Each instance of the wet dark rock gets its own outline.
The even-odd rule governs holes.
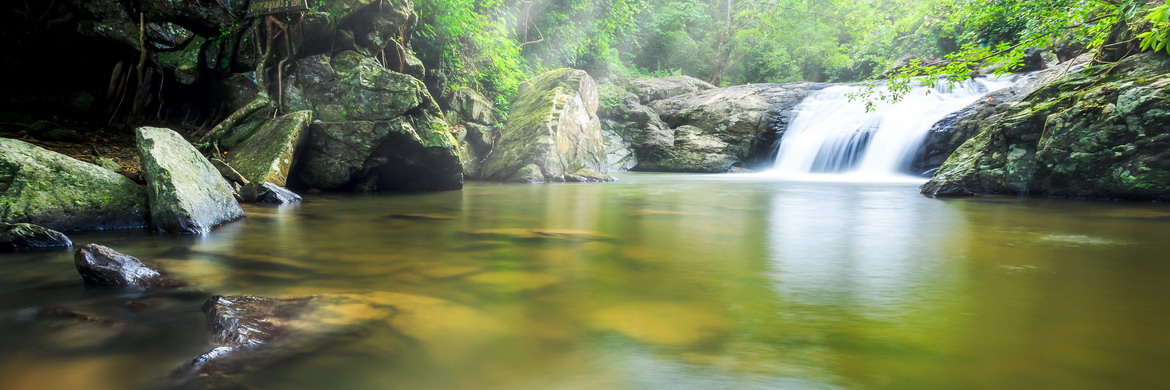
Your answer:
[[[500,340],[511,331],[499,321],[476,310],[441,299],[397,293],[371,293],[367,294],[326,294],[275,298],[255,296],[216,296],[207,301],[204,310],[214,340],[209,350],[176,370],[164,387],[190,389],[225,388],[238,389],[256,385],[267,369],[298,358],[324,355],[379,332],[391,337],[403,337],[403,342],[450,346],[453,336],[461,343],[484,344]],[[505,273],[504,279],[516,279]],[[525,279],[532,279],[531,275],[521,275]],[[472,322],[475,327],[464,327]]]
[[[55,247],[68,247],[72,246],[72,242],[62,233],[36,225],[25,223],[10,224],[8,223],[0,223],[0,250]]]
[[[156,230],[175,233],[194,234],[206,233],[222,223],[242,218],[245,214],[233,196],[234,192],[228,183],[204,156],[177,133],[167,128],[141,127],[136,130],[136,139],[150,200],[152,224]]]
[[[347,317],[345,311],[336,311],[346,305],[359,305],[374,308],[370,303],[346,296],[312,296],[285,298],[273,298],[253,296],[214,296],[205,303],[204,310],[213,339],[213,348],[176,370],[170,380],[172,386],[179,388],[234,388],[246,380],[247,375],[287,360],[318,352],[331,346],[356,339],[372,329],[373,321],[386,319],[394,312],[389,308],[371,318]]]
[[[291,204],[300,203],[302,199],[299,195],[285,188],[269,182],[253,182],[244,186],[240,192],[245,202],[281,204]]]
[[[150,45],[152,50],[159,51],[171,51],[180,48],[190,39],[195,35],[192,32],[175,24],[174,23],[148,23],[145,33],[146,40]]]
[[[102,245],[94,244],[87,244],[76,251],[74,257],[75,266],[87,284],[95,286],[108,287],[161,288],[179,287],[180,283],[165,277],[160,271],[145,264],[137,258],[120,253]]]
[[[143,189],[125,176],[19,140],[0,138],[0,222],[16,223],[26,222],[61,231],[96,230],[130,228],[140,228],[146,226],[147,196]]]

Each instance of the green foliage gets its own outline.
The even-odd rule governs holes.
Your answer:
[[[1144,19],[1150,22],[1150,30],[1136,35],[1140,40],[1140,49],[1144,51],[1150,50],[1157,51],[1166,51],[1170,54],[1170,47],[1167,46],[1170,41],[1170,0],[1166,0],[1166,2],[1150,10]]]
[[[1085,47],[1089,51],[1102,46],[1114,22],[1132,17],[1143,0],[582,0],[415,0],[420,21],[413,45],[432,73],[430,83],[445,91],[467,86],[495,98],[499,109],[505,110],[523,81],[544,71],[561,67],[584,69],[597,78],[689,75],[721,84],[803,81],[847,81],[886,79],[856,97],[871,100],[895,101],[915,86],[936,87],[966,79],[988,68],[1002,74],[1019,67],[1027,50],[1064,45]],[[1165,4],[1147,16],[1155,25],[1154,30],[1141,36],[1144,49],[1166,50],[1170,39],[1170,12]]]
[[[944,31],[954,37],[959,49],[944,54],[941,61],[929,64],[919,60],[892,67],[882,75],[886,80],[868,82],[863,93],[853,94],[853,98],[866,100],[868,108],[874,107],[875,101],[896,102],[915,86],[930,88],[949,86],[972,77],[981,69],[990,69],[993,74],[1002,75],[1020,67],[1028,49],[1050,47],[1058,44],[1080,45],[1089,51],[1102,47],[1113,23],[1133,17],[1142,0],[1103,1],[1096,0],[931,0],[935,3],[928,17],[932,22],[924,27]]]
[[[598,85],[598,95],[600,108],[607,111],[619,107],[623,102],[626,91],[619,86],[611,83],[603,83]]]

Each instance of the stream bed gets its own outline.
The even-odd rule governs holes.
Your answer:
[[[173,370],[210,349],[208,327],[200,308],[210,295],[300,296],[310,294],[371,294],[385,303],[338,312],[324,322],[371,319],[303,353],[265,364],[239,380],[256,389],[846,389],[1169,388],[1170,351],[1170,206],[1159,204],[986,197],[934,201],[918,194],[916,181],[866,182],[787,180],[761,175],[625,174],[610,184],[503,185],[471,182],[463,191],[388,195],[310,194],[300,206],[246,206],[248,217],[203,236],[165,236],[136,231],[70,234],[76,246],[94,242],[159,265],[192,287],[175,292],[153,293],[86,289],[73,266],[71,249],[0,254],[0,389],[155,389]]]

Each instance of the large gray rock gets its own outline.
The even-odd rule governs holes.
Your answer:
[[[523,84],[509,114],[508,121],[493,151],[484,162],[483,177],[488,180],[532,182],[532,174],[518,175],[525,166],[537,166],[544,181],[552,182],[570,180],[567,176],[590,177],[600,180],[612,180],[607,176],[608,166],[597,111],[599,103],[596,82],[584,71],[564,68],[547,72]]]
[[[450,95],[447,99],[450,110],[457,114],[465,121],[471,122],[482,125],[494,125],[497,120],[495,114],[495,105],[488,99],[472,89],[464,87],[454,91]]]
[[[981,131],[985,125],[996,121],[1013,106],[1017,104],[1034,91],[1063,75],[1083,70],[1091,55],[1086,54],[1067,63],[1027,76],[1013,75],[1007,77],[1027,77],[1024,80],[1010,87],[993,92],[974,103],[945,117],[931,127],[911,164],[910,173],[930,177],[958,147]]]
[[[983,193],[998,193],[1066,197],[1150,200],[1170,200],[1170,127],[1165,126],[1170,120],[1170,60],[1161,54],[1149,53],[1125,58],[1115,66],[1096,67],[1066,75],[1037,90],[988,123],[983,123],[984,130],[963,144],[942,166],[933,178],[921,188],[927,196],[956,196]]]
[[[607,141],[607,152],[611,168],[616,164],[629,170],[654,171],[658,170],[673,171],[691,171],[696,169],[688,165],[679,165],[670,155],[675,145],[675,132],[651,109],[641,104],[637,96],[631,93],[626,93],[619,104],[601,108],[599,114],[603,131],[620,137],[621,142],[611,139]],[[633,153],[626,158],[623,149]],[[664,161],[673,160],[669,164]]]
[[[67,247],[72,246],[72,242],[62,233],[36,225],[25,223],[12,224],[6,223],[0,223],[0,250],[11,249],[45,248],[48,247]]]
[[[147,195],[141,187],[122,175],[19,140],[0,138],[0,222],[18,223],[25,222],[64,231],[140,228],[146,226]]]
[[[151,220],[155,229],[163,232],[200,234],[208,232],[217,225],[244,217],[244,213],[233,196],[232,188],[215,167],[180,135],[170,129],[150,127],[141,127],[136,130],[136,141],[141,160],[143,176],[146,181],[151,208]]]
[[[673,130],[673,144],[671,148],[658,150],[653,154],[639,161],[637,170],[671,172],[689,172],[712,173],[727,172],[738,161],[733,154],[729,153],[730,145],[714,135],[704,133],[702,129],[688,125],[684,125]]]
[[[248,180],[254,182],[270,182],[279,186],[285,186],[288,176],[300,150],[312,119],[312,110],[295,112],[267,120],[247,139],[231,150],[228,159],[229,164]]]
[[[716,88],[714,85],[690,76],[676,76],[674,77],[636,79],[630,81],[627,89],[636,95],[639,99],[641,104],[648,104],[651,102],[690,93],[703,91]]]
[[[290,76],[286,107],[297,109],[313,109],[318,120],[310,128],[309,140],[300,158],[298,179],[303,186],[323,190],[387,191],[400,190],[450,190],[462,188],[462,172],[456,143],[433,100],[421,82],[412,77],[385,69],[372,59],[347,51],[333,57],[315,56],[298,61],[299,70]]]
[[[647,165],[644,169],[703,172],[727,172],[737,161],[750,168],[769,168],[773,161],[772,152],[796,114],[795,109],[800,102],[814,91],[824,88],[828,84],[804,83],[787,84],[754,84],[712,89],[678,96],[653,102],[649,105],[670,127],[675,128],[686,125],[693,126],[701,136],[719,140],[727,145],[724,153],[724,158],[714,160],[688,161],[684,156],[706,156],[713,145],[709,142],[690,143],[674,147],[702,146],[702,150],[686,151],[657,159],[674,163],[658,163]],[[653,160],[639,154],[639,160],[650,164]],[[728,162],[725,166],[711,165],[715,160]]]
[[[87,244],[76,251],[74,257],[75,266],[87,284],[105,287],[125,287],[146,288],[177,287],[178,283],[165,277],[160,271],[146,265],[137,258],[117,252],[110,248],[96,244]]]

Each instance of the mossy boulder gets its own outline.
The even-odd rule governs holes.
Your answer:
[[[977,135],[989,123],[996,122],[1015,105],[1022,101],[1033,92],[1063,75],[1081,71],[1092,56],[1086,54],[1063,64],[1029,75],[1013,75],[1005,77],[1024,77],[1026,78],[1009,87],[993,92],[964,108],[948,115],[932,126],[925,137],[912,162],[908,173],[930,177],[963,143]]]
[[[16,223],[27,222],[53,229],[66,231],[140,228],[145,226],[148,206],[146,193],[141,187],[122,175],[19,140],[0,138],[0,222]]]
[[[596,114],[599,105],[596,82],[584,71],[564,68],[547,72],[523,84],[509,114],[509,118],[493,151],[484,162],[483,177],[488,180],[532,182],[531,178],[518,174],[524,166],[534,165],[539,168],[545,181],[565,181],[567,175],[584,170],[592,171],[591,177],[609,179],[606,155],[600,128],[600,121]]]
[[[298,71],[289,78],[290,91],[286,99],[286,108],[297,110],[311,109],[315,112],[316,118],[325,121],[367,120],[374,121],[395,119],[416,108],[433,102],[424,84],[414,77],[386,69],[373,59],[351,51],[343,51],[331,57],[324,55],[311,56],[297,62]]]
[[[279,186],[285,186],[290,172],[312,120],[312,111],[305,110],[266,120],[248,139],[232,149],[228,157],[228,163],[247,179],[253,182],[270,182]]]
[[[285,105],[290,109],[313,109],[316,120],[310,128],[308,142],[297,166],[299,185],[322,190],[388,191],[393,190],[450,190],[462,188],[462,172],[456,143],[436,104],[422,82],[410,76],[386,69],[373,60],[351,51],[344,51],[332,57],[314,56],[300,60],[298,70],[291,75]]]
[[[233,195],[234,191],[213,165],[179,134],[169,129],[150,127],[141,127],[136,130],[136,141],[142,164],[143,176],[146,180],[151,210],[151,220],[155,229],[163,232],[193,234],[206,233],[222,223],[241,218],[245,215]]]
[[[934,177],[922,187],[923,194],[930,196],[957,196],[981,193],[996,193],[1064,197],[1149,200],[1170,200],[1170,112],[1170,59],[1161,54],[1142,54],[1123,59],[1115,66],[1099,66],[1065,76],[1037,90],[992,122],[986,123],[983,131],[960,147],[942,166]]]
[[[321,190],[389,191],[394,190],[454,190],[462,187],[462,172],[453,137],[445,131],[446,124],[439,119],[424,114],[416,116],[405,116],[385,121],[347,121],[314,123],[310,128],[311,136],[298,168],[300,185]]]

